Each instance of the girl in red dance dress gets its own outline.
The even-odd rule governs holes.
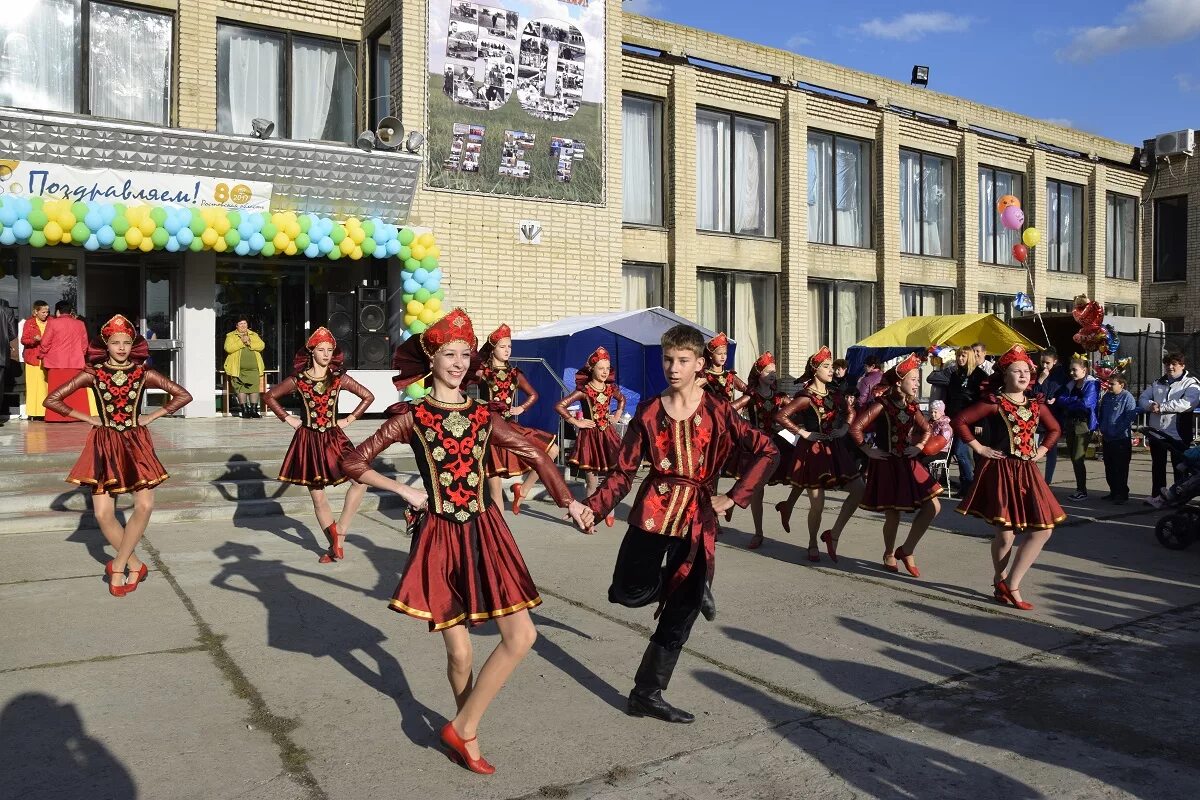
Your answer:
[[[778,391],[778,373],[774,356],[768,352],[761,355],[753,365],[748,377],[749,393],[742,396],[734,406],[746,411],[752,426],[770,438],[780,453],[779,462],[767,483],[772,485],[786,483],[793,456],[793,446],[778,434],[777,414],[790,400],[788,394]],[[765,541],[763,530],[763,507],[765,486],[758,486],[749,504],[756,533],[748,544],[748,549],[758,549]],[[748,455],[739,451],[739,465],[737,471],[739,475],[745,472]]]
[[[861,507],[885,513],[883,566],[889,571],[898,572],[898,560],[915,577],[921,577],[913,555],[917,545],[940,509],[937,497],[944,491],[919,461],[925,444],[931,433],[927,420],[916,404],[920,381],[920,359],[914,353],[885,373],[882,383],[884,391],[870,406],[857,413],[850,427],[850,437],[869,457],[865,489]],[[907,538],[902,546],[895,547],[900,516],[903,511],[916,512]],[[875,446],[864,447],[865,434],[871,431],[875,434]]]
[[[706,345],[706,359],[707,367],[703,374],[704,390],[735,404],[735,391],[745,396],[749,389],[734,370],[725,370],[728,357],[728,336],[723,332],[718,332]],[[740,457],[735,454],[734,459],[722,466],[720,477],[736,477],[736,459]],[[724,519],[729,522],[732,518],[733,506],[725,512]],[[739,410],[745,406],[735,405]]]
[[[354,447],[344,431],[367,411],[374,400],[371,392],[342,371],[342,354],[331,331],[321,326],[309,338],[294,360],[292,376],[271,388],[264,398],[265,405],[281,420],[296,430],[281,466],[278,480],[307,487],[318,522],[330,546],[320,559],[320,564],[344,559],[343,542],[366,491],[366,485],[356,482],[348,489],[339,519],[335,522],[325,491],[327,487],[338,485],[348,480],[340,467],[340,458]],[[345,389],[360,398],[360,404],[348,415],[338,421],[337,414],[338,396]],[[300,396],[304,410],[304,419],[289,415],[279,402],[293,392]]]
[[[821,524],[826,490],[845,488],[847,494],[833,527],[819,534],[832,561],[837,562],[837,544],[846,525],[859,506],[865,489],[850,445],[849,430],[855,415],[852,409],[852,399],[829,388],[834,376],[832,352],[823,345],[809,360],[800,390],[789,404],[777,414],[777,423],[798,437],[788,481],[793,487],[788,499],[776,505],[785,531],[790,531],[790,516],[800,493],[807,491],[810,502],[808,518],[808,557],[811,562],[819,562],[818,532]],[[799,417],[800,425],[792,421],[794,417]]]
[[[118,555],[106,565],[110,593],[117,598],[135,590],[149,570],[134,552],[147,527],[154,505],[154,488],[169,477],[155,453],[147,426],[163,416],[174,413],[192,401],[192,397],[184,388],[144,365],[149,355],[148,344],[128,319],[118,314],[101,326],[100,339],[91,341],[86,355],[89,366],[48,396],[44,406],[61,415],[91,424],[81,455],[67,478],[68,482],[91,487],[94,514],[105,537]],[[99,414],[95,418],[68,406],[65,399],[80,389],[89,389],[94,396]],[[131,492],[134,496],[134,511],[123,528],[114,514],[114,496]],[[166,392],[169,400],[160,408],[143,415],[141,411],[142,396],[147,388]]]
[[[1035,370],[1031,357],[1017,344],[997,361],[993,381],[1002,381],[1001,388],[958,414],[952,423],[956,433],[982,460],[971,490],[958,508],[960,513],[977,515],[997,527],[991,550],[994,569],[995,599],[1026,611],[1034,607],[1020,597],[1020,583],[1048,540],[1055,525],[1067,518],[1036,465],[1056,445],[1061,429],[1041,395],[1030,398],[1025,394],[1032,383]],[[1016,532],[1026,532],[1027,539],[1012,558]],[[1039,425],[1045,429],[1045,438],[1037,446],[1036,435]],[[980,439],[973,434],[976,427],[984,428]]]
[[[614,425],[624,414],[626,399],[617,386],[610,355],[605,348],[599,347],[590,355],[584,368],[576,373],[576,391],[563,398],[555,407],[556,412],[568,423],[577,427],[576,445],[568,461],[584,474],[587,497],[598,487],[599,476],[609,474],[616,468],[621,442]],[[567,410],[574,402],[580,402],[583,418],[577,419]],[[611,513],[604,519],[609,527],[614,526],[614,518]],[[615,396],[617,404],[615,412],[610,414],[610,403]]]
[[[526,437],[553,460],[559,453],[555,434],[519,425],[514,420],[534,405],[539,397],[520,369],[509,364],[512,350],[511,331],[508,325],[502,325],[490,335],[478,354],[481,365],[478,375],[481,399],[490,406],[491,410],[510,422],[510,427]],[[514,514],[519,514],[522,501],[528,495],[538,478],[537,472],[511,452],[499,447],[490,451],[486,470],[490,496],[499,500],[503,498],[502,478],[526,476],[524,480],[512,486],[512,509]],[[518,405],[515,400],[518,391],[525,395],[525,401]]]
[[[595,515],[573,497],[547,454],[486,404],[467,398],[460,389],[471,372],[476,340],[470,319],[460,308],[397,348],[393,364],[400,371],[394,381],[400,389],[431,374],[432,390],[419,401],[391,406],[387,423],[343,459],[343,469],[354,479],[397,494],[425,513],[412,542],[408,563],[389,607],[427,622],[431,631],[441,631],[448,655],[448,676],[457,707],[456,716],[441,729],[441,739],[454,759],[476,773],[490,774],[496,770],[481,756],[476,734],[485,711],[537,637],[528,611],[542,602],[500,509],[486,489],[485,468],[490,448],[506,448],[534,466],[557,505],[566,508],[580,529],[591,533]],[[371,460],[397,441],[412,445],[424,489],[407,486],[370,469]],[[469,626],[477,625],[495,618],[502,640],[475,678]]]

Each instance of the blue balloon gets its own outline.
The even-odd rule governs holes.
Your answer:
[[[249,245],[251,251],[257,253],[261,251],[265,244],[265,240],[262,234],[258,232],[254,232],[250,237],[248,241]]]
[[[311,259],[317,258],[320,254],[320,250],[317,244],[311,242],[304,251],[305,256]]]
[[[440,280],[434,279],[432,277],[423,284],[423,288],[424,288],[432,293],[438,291],[440,288]]]
[[[401,246],[399,240],[395,238],[388,240],[385,246],[387,254],[393,256],[397,255],[400,251]]]
[[[169,213],[167,218],[164,223],[164,228],[170,236],[175,236],[184,225],[177,214]]]
[[[91,251],[95,251],[99,249],[100,245],[95,234],[91,234],[83,245],[86,250]]]
[[[17,204],[8,202],[8,197],[0,197],[0,224],[6,227],[11,226],[15,223],[18,217],[17,208]]]
[[[414,294],[422,287],[410,278],[404,280],[403,285],[403,291],[407,294]]]
[[[429,272],[423,268],[417,268],[413,273],[413,279],[419,284],[424,285],[429,277]]]
[[[334,247],[334,244],[332,240],[329,236],[322,236],[317,243],[318,245],[319,254],[324,255],[328,254]]]
[[[233,250],[238,256],[246,256],[250,254],[251,247],[249,241],[246,239],[241,239]]]
[[[18,240],[25,241],[29,239],[33,232],[32,226],[27,219],[19,219],[14,222],[11,229]]]
[[[115,238],[115,233],[110,225],[104,225],[96,232],[96,236],[100,245],[107,247],[111,246]]]
[[[181,227],[176,236],[176,237],[181,246],[185,247],[189,246],[195,237],[189,227]]]
[[[0,245],[10,246],[15,244],[17,240],[12,228],[5,227],[3,231],[0,231]]]
[[[377,221],[372,236],[377,244],[385,244],[389,238],[387,234],[387,224]]]
[[[165,248],[168,252],[177,252],[180,250],[181,246],[176,236],[172,236],[168,238]]]
[[[238,233],[241,239],[245,240],[250,238],[255,232],[253,226],[249,221],[244,219],[237,228]]]
[[[434,278],[440,282],[443,277],[443,273],[440,267],[430,271],[431,278]]]
[[[386,247],[377,245],[371,254],[372,257],[378,259],[384,259],[388,257],[386,251]]]
[[[89,212],[83,220],[86,226],[94,233],[98,231],[103,225],[103,221],[99,214],[95,212]]]
[[[115,218],[116,212],[114,205],[106,204],[99,207],[102,222],[106,225],[110,225]]]

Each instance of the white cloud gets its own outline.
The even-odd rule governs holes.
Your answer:
[[[656,0],[623,0],[622,10],[628,12],[650,16],[656,14],[662,10],[661,3]]]
[[[1059,57],[1071,61],[1087,62],[1100,56],[1135,48],[1166,45],[1187,40],[1200,34],[1200,3],[1195,0],[1142,0],[1127,7],[1111,25],[1097,26],[1075,31],[1071,43],[1057,53]]]
[[[969,17],[955,15],[945,12],[919,12],[904,14],[892,20],[886,20],[875,18],[860,24],[857,29],[858,33],[877,38],[914,41],[928,34],[966,31],[970,27],[971,21]]]
[[[1074,124],[1072,120],[1065,118],[1047,118],[1043,121],[1063,127],[1073,128]]]
[[[785,46],[788,50],[797,51],[812,43],[813,40],[807,36],[798,34],[791,37],[786,41]]]
[[[1181,74],[1176,74],[1175,78],[1180,91],[1185,93],[1200,92],[1200,81],[1198,81],[1189,74]]]

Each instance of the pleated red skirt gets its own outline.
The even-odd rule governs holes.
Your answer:
[[[621,440],[615,428],[611,426],[604,430],[598,428],[578,429],[575,447],[568,461],[579,470],[607,475],[616,469],[621,445]]]
[[[93,495],[128,493],[157,486],[170,476],[156,455],[148,429],[139,426],[120,431],[105,427],[94,427],[89,431],[82,451],[66,480],[71,483],[90,487]]]
[[[1066,519],[1066,514],[1048,487],[1041,473],[1034,462],[1011,457],[1004,459],[983,459],[976,472],[971,491],[958,507],[960,513],[978,516],[992,524],[1005,528],[1038,530],[1051,528]]]
[[[875,511],[899,510],[904,511],[917,511],[926,501],[943,493],[943,487],[931,477],[926,468],[917,460],[901,457],[893,457],[886,460],[868,460],[865,493],[861,504],[862,508]]]
[[[791,470],[787,480],[793,485],[804,489],[819,488],[830,489],[842,487],[859,476],[858,468],[852,454],[844,442],[846,437],[837,440],[812,442],[799,439],[796,445]]]
[[[489,447],[485,469],[486,477],[517,477],[529,472],[532,468],[508,450],[500,447]],[[539,447],[548,453],[557,438],[554,434],[540,430],[521,426],[510,420],[508,424],[523,436],[533,441]]]
[[[302,426],[296,430],[288,449],[285,453],[278,478],[281,481],[317,489],[339,485],[348,479],[342,471],[340,463],[342,457],[353,449],[353,445],[342,429],[335,426],[324,432]]]
[[[414,540],[405,571],[389,605],[391,609],[428,622],[430,632],[464,623],[477,626],[487,620],[535,607],[542,602],[517,546],[499,508],[492,502],[481,515],[468,523],[459,523],[429,513]]]

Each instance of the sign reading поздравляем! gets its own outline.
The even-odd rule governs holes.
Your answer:
[[[0,157],[0,196],[8,195],[65,199],[71,201],[169,205],[193,207],[216,207],[252,211],[268,211],[273,188],[272,183],[195,175],[174,175],[154,172],[106,169],[89,169],[66,165],[13,160]]]

